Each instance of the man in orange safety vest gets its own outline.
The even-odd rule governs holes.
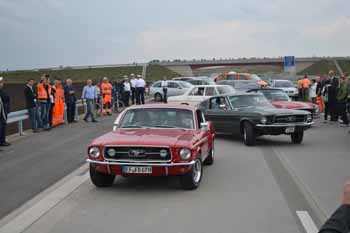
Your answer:
[[[53,127],[64,123],[65,100],[65,99],[63,86],[62,88],[62,82],[59,78],[54,81],[54,85],[52,87],[53,99],[52,120],[52,125]]]
[[[111,107],[112,103],[112,91],[113,87],[110,83],[107,77],[104,77],[101,86],[101,92],[103,99],[103,109],[102,114],[105,115],[112,115]]]

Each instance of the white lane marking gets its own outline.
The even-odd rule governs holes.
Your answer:
[[[304,228],[306,232],[307,233],[317,233],[318,231],[318,230],[314,222],[311,217],[307,211],[296,211],[296,213]]]
[[[59,203],[63,200],[82,184],[89,178],[89,174],[87,173],[82,176],[75,176],[69,180],[35,204],[20,214],[5,225],[0,228],[0,233],[20,233],[22,232],[50,210]]]

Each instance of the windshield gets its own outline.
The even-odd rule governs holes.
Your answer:
[[[234,91],[234,89],[230,86],[218,86],[217,89],[220,95],[221,94],[226,94],[233,93]]]
[[[160,128],[175,128],[194,129],[194,124],[193,113],[191,110],[171,108],[167,109],[165,108],[159,109],[161,108],[146,108],[144,109],[132,109],[127,111],[122,119],[120,123],[120,128],[143,128],[147,127]]]
[[[279,81],[275,82],[274,86],[278,88],[285,88],[294,87],[293,83],[289,81]]]
[[[266,91],[261,90],[260,93],[262,93],[268,100],[273,101],[290,101],[290,99],[286,92],[285,92],[281,90],[264,90]]]
[[[233,108],[255,107],[273,107],[271,104],[263,95],[258,94],[256,95],[249,95],[233,96],[229,97],[230,102]]]
[[[179,84],[186,88],[189,88],[193,86],[191,83],[183,81],[178,82],[181,83]]]

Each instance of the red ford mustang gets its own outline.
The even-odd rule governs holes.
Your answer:
[[[296,101],[292,101],[286,92],[280,89],[270,88],[264,88],[260,89],[254,89],[247,91],[250,92],[261,93],[270,101],[271,101],[272,105],[278,108],[288,109],[303,110],[307,111],[311,113],[313,118],[318,118],[320,115],[319,106],[315,104],[311,103]]]
[[[194,107],[182,105],[150,105],[130,107],[121,113],[116,120],[113,131],[99,137],[92,141],[88,148],[88,157],[87,162],[90,163],[90,176],[92,183],[98,187],[105,187],[113,185],[116,175],[126,176],[166,176],[175,175],[180,177],[181,184],[184,189],[194,189],[198,187],[202,177],[203,171],[202,164],[211,165],[214,160],[214,143],[215,133],[214,128],[210,122],[206,122],[204,116],[200,110]]]

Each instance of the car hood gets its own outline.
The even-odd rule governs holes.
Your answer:
[[[316,107],[316,105],[315,104],[302,102],[296,101],[272,101],[272,103],[275,107],[279,108],[296,109],[315,109]]]
[[[262,115],[301,115],[308,113],[309,112],[299,110],[287,109],[283,108],[265,107],[255,107],[251,108],[245,108],[241,110],[247,112],[252,113],[254,113]]]
[[[171,147],[175,146],[184,147],[191,147],[196,133],[196,130],[174,129],[146,128],[141,128],[139,129],[118,129],[114,131],[101,136],[95,139],[91,144],[98,145],[131,145],[136,146],[140,145],[145,146],[167,146]]]

